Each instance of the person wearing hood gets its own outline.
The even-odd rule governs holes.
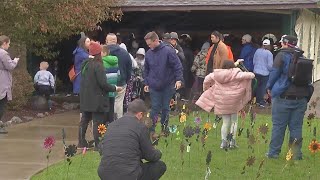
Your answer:
[[[213,73],[206,76],[203,85],[203,90],[205,91],[195,103],[204,110],[209,112],[214,109],[214,115],[221,115],[223,120],[223,124],[221,128],[221,138],[222,140],[220,148],[224,149],[237,147],[235,139],[237,135],[237,130],[238,112],[244,108],[247,103],[251,100],[251,82],[255,75],[250,72],[243,72],[238,68],[236,68],[235,63],[229,60],[222,60],[222,69],[214,69]],[[227,138],[228,134],[232,134],[232,138]]]
[[[93,131],[95,146],[95,150],[98,150],[99,140],[100,134],[98,131],[98,125],[105,124],[106,119],[109,119],[106,116],[110,109],[109,99],[108,92],[119,92],[123,88],[108,84],[105,68],[103,66],[102,58],[101,56],[102,48],[100,44],[95,42],[92,42],[89,47],[89,54],[95,58],[89,58],[84,61],[81,67],[81,71],[82,77],[81,81],[80,102],[80,111],[82,112],[80,124],[79,129],[79,143],[78,147],[81,148],[88,146],[85,136],[88,125],[91,120],[93,120]]]
[[[80,92],[81,75],[80,70],[81,72],[81,66],[84,61],[89,58],[89,54],[88,51],[90,44],[90,40],[88,37],[84,36],[80,38],[80,39],[78,42],[78,47],[73,51],[74,59],[74,64],[75,72],[76,76],[73,82],[73,93],[74,95],[78,95]]]
[[[136,89],[137,96],[141,98],[142,100],[145,97],[143,91],[144,83],[143,85],[144,78],[143,80],[144,73],[145,55],[145,49],[143,48],[139,48],[136,54],[136,58],[135,59],[137,63],[137,67],[135,71],[135,75],[136,81],[137,83],[134,85]]]
[[[257,49],[252,42],[252,36],[248,34],[247,34],[242,37],[242,42],[243,46],[240,54],[239,59],[244,59],[244,65],[248,71],[253,72],[254,67],[253,62],[253,58],[255,53]]]
[[[150,130],[151,132],[151,136],[154,138],[158,135],[154,134],[158,116],[161,110],[161,117],[162,131],[168,126],[169,120],[169,106],[171,98],[174,95],[175,91],[181,88],[181,84],[183,80],[183,72],[182,65],[174,49],[166,45],[159,41],[158,35],[154,31],[146,34],[144,38],[146,42],[150,49],[147,52],[145,58],[144,72],[145,92],[150,92],[151,102],[151,110],[150,117],[153,121],[153,125]]]
[[[202,88],[204,79],[206,75],[206,63],[205,59],[208,52],[209,47],[210,49],[210,44],[209,42],[205,42],[202,47],[201,50],[196,56],[194,60],[193,64],[191,68],[191,72],[195,75],[195,87],[192,92],[193,96],[197,94],[201,94],[202,92]]]
[[[117,85],[122,87],[122,91],[118,92],[115,98],[115,103],[114,108],[116,116],[117,114],[117,118],[123,117],[123,105],[127,84],[131,78],[132,70],[132,61],[128,52],[117,44],[117,37],[115,34],[111,33],[106,36],[106,43],[110,51],[110,55],[116,56],[118,59],[120,74],[120,79]]]

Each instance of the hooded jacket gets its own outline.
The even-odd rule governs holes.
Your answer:
[[[130,80],[132,71],[132,64],[131,59],[128,52],[124,49],[122,48],[118,45],[114,44],[115,45],[108,45],[110,51],[110,55],[116,56],[118,59],[119,68],[120,72],[120,79],[118,83],[118,86],[122,86],[126,85],[129,80]]]
[[[254,67],[253,64],[253,58],[255,53],[257,49],[252,43],[248,43],[244,44],[244,45],[242,49],[239,57],[240,59],[244,59],[244,64],[247,69],[251,72],[253,72]]]
[[[120,77],[119,78],[120,73],[119,75],[118,58],[115,56],[104,56],[103,58],[102,56],[103,65],[106,70],[107,82],[112,85],[117,85],[118,82]],[[116,96],[116,92],[109,92],[109,97],[114,97]]]
[[[215,69],[214,72],[207,75],[203,83],[204,89],[207,89],[200,97],[195,104],[197,105],[209,113],[214,107],[214,113],[217,115],[221,115],[232,114],[236,113],[245,107],[245,106],[251,99],[251,95],[252,91],[251,86],[251,81],[254,77],[254,74],[250,72],[243,72],[238,68],[234,68],[230,69]]]
[[[81,73],[79,73],[81,70],[81,66],[84,61],[89,58],[89,52],[84,49],[80,47],[78,47],[73,51],[74,59],[74,63],[75,73],[78,74],[73,82],[73,93],[78,94],[80,93],[80,87],[81,77]]]
[[[149,49],[146,54],[145,58],[144,75],[145,84],[152,89],[157,90],[161,90],[169,86],[174,86],[175,82],[179,81],[183,82],[183,78],[182,65],[174,49],[160,42],[160,45],[153,49]]]

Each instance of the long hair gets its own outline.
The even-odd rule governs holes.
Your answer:
[[[100,63],[101,63],[102,66],[102,58],[101,54],[98,54],[94,56],[93,61]]]

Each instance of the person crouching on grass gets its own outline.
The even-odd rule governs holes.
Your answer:
[[[47,71],[47,70],[49,66],[48,62],[44,61],[43,60],[40,64],[40,69],[36,74],[34,77],[34,85],[37,95],[45,96],[47,100],[49,109],[50,111],[52,107],[52,103],[50,99],[50,95],[54,92],[53,91],[55,84],[54,78],[51,72]]]
[[[255,75],[250,72],[243,72],[234,65],[239,62],[234,63],[228,59],[223,61],[222,69],[214,69],[213,73],[206,76],[203,85],[204,92],[195,104],[197,105],[209,113],[214,107],[214,113],[217,115],[221,115],[223,120],[223,124],[221,130],[221,138],[222,140],[220,148],[224,149],[229,148],[233,148],[238,147],[235,140],[237,130],[238,112],[245,107],[245,106],[251,99],[251,82]]]

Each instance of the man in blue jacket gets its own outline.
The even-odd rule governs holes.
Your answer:
[[[183,79],[182,65],[175,51],[172,47],[166,45],[159,41],[158,35],[154,32],[149,32],[144,38],[146,42],[150,49],[147,52],[145,56],[145,75],[144,73],[145,85],[144,89],[146,92],[150,92],[151,102],[151,110],[150,117],[153,121],[153,125],[151,128],[151,134],[156,136],[154,133],[156,124],[160,110],[161,110],[161,117],[162,131],[167,127],[169,120],[169,109],[170,100],[173,95],[181,86]]]
[[[294,36],[284,35],[281,40],[282,47],[277,55],[276,55],[267,85],[267,92],[272,98],[272,121],[273,125],[272,130],[272,135],[269,147],[269,152],[265,155],[269,158],[278,158],[281,151],[286,129],[288,127],[290,132],[289,145],[293,152],[293,159],[298,160],[302,159],[302,154],[301,150],[302,144],[302,128],[304,115],[307,108],[308,99],[312,94],[312,90],[311,82],[305,82],[310,85],[299,86],[294,84],[288,74],[291,73],[290,63],[294,58],[294,54],[298,53],[301,57],[304,52],[296,47],[298,39]]]
[[[123,115],[123,103],[125,95],[127,83],[130,79],[132,70],[132,62],[128,52],[120,47],[117,43],[117,37],[115,34],[111,33],[107,35],[106,39],[106,43],[110,51],[110,55],[116,56],[118,59],[118,64],[120,72],[120,80],[117,85],[118,86],[122,87],[122,91],[118,92],[115,98],[114,113],[116,114],[117,118],[121,118]]]

